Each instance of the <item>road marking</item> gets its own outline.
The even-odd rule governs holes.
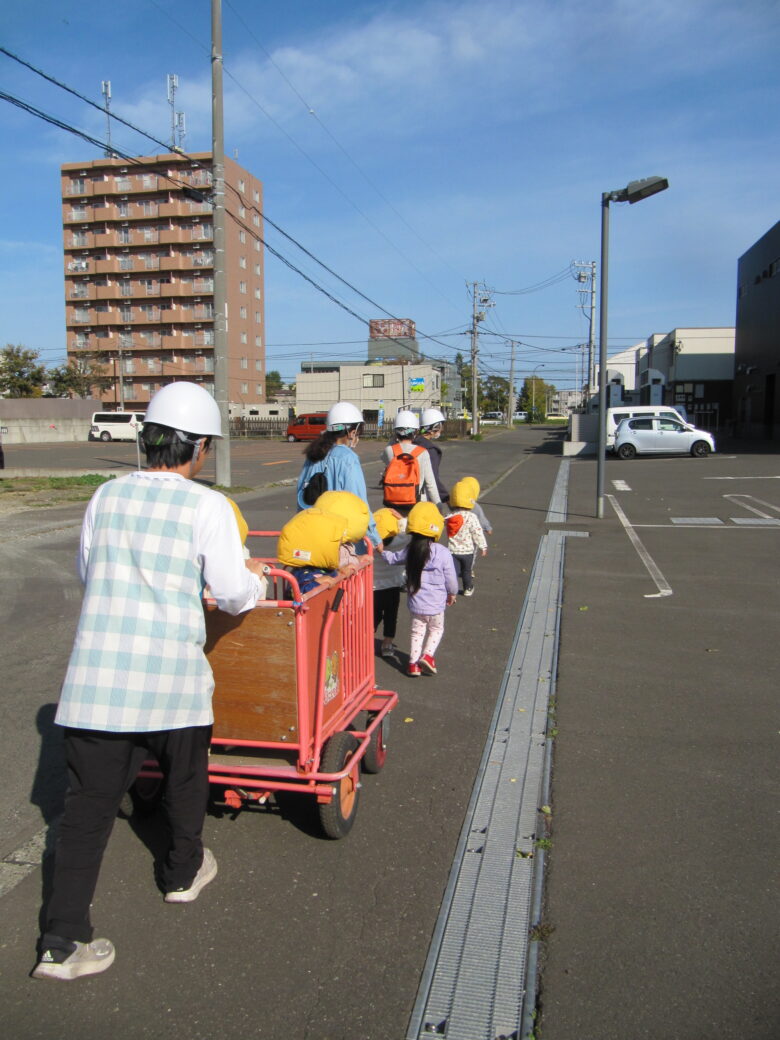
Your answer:
[[[766,507],[776,512],[780,512],[780,508],[757,498],[751,495],[733,494],[727,494],[722,496],[734,504],[746,509],[765,519],[774,519],[766,513],[745,501],[735,501],[738,499],[748,499]]]
[[[612,483],[616,491],[631,491],[630,487],[625,480],[613,480]]]
[[[780,520],[772,518],[746,518],[731,518],[732,523],[742,526],[763,527],[780,527]]]
[[[676,518],[670,518],[672,524],[687,525],[692,525],[711,526],[720,525],[724,522],[716,517],[678,517]]]
[[[9,854],[0,861],[0,898],[9,892],[26,877],[41,865],[42,860],[48,846],[52,843],[58,820],[54,820],[51,825],[44,828],[37,833],[16,851]]]
[[[765,480],[780,479],[780,476],[742,476],[738,477],[732,476],[723,476],[719,477],[704,477],[701,479],[710,480]]]
[[[280,461],[265,462],[260,465],[267,466],[273,466],[288,463],[292,460],[278,460]]]
[[[673,591],[634,530],[622,509],[613,495],[606,495],[615,511],[629,538],[658,589],[657,594],[645,594],[644,598],[659,598],[673,595]]]

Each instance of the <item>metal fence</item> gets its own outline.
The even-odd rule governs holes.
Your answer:
[[[248,417],[250,418],[234,418],[230,420],[230,435],[231,439],[248,438],[286,439],[286,432],[290,420],[286,419]],[[393,424],[386,422],[381,426],[376,423],[364,423],[362,437],[368,439],[391,440],[393,436]],[[442,437],[448,438],[467,436],[468,424],[465,420],[449,420],[443,424]]]

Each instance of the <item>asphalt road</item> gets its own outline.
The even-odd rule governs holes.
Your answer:
[[[42,874],[34,872],[3,898],[4,927],[0,953],[0,993],[7,1029],[20,1040],[70,1033],[84,1037],[164,1037],[363,1038],[378,1040],[404,1035],[540,535],[559,459],[543,448],[551,436],[544,431],[527,430],[445,447],[444,475],[449,479],[474,472],[484,486],[511,470],[499,489],[511,504],[484,504],[495,530],[489,555],[478,563],[476,595],[450,609],[437,678],[411,680],[379,660],[378,684],[399,691],[401,700],[392,720],[388,762],[382,774],[365,779],[358,821],[346,841],[330,842],[319,837],[311,803],[288,800],[273,809],[210,817],[205,832],[221,866],[218,879],[193,906],[167,907],[153,882],[153,859],[163,841],[159,819],[140,826],[119,819],[109,846],[94,907],[95,926],[117,944],[117,964],[99,980],[45,990],[26,976],[33,963]],[[0,763],[1,856],[7,856],[57,812],[63,795],[59,739],[51,721],[80,603],[72,566],[81,507],[6,517],[0,553],[8,576],[2,622],[11,636],[0,649],[0,664],[6,676],[3,698],[7,753]],[[277,487],[239,497],[251,527],[279,527],[294,508],[291,488]],[[261,461],[285,459],[274,471],[298,473],[301,445],[262,445]],[[377,444],[364,445],[369,486],[378,478]],[[409,623],[402,607],[399,644],[405,646]]]
[[[572,460],[566,528],[589,534],[567,540],[555,722],[552,842],[546,893],[538,1036],[546,1040],[656,1040],[770,1040],[777,1036],[777,739],[779,526],[735,524],[734,519],[780,518],[780,455],[746,452],[733,456],[607,462],[607,490],[626,518],[622,524],[610,499],[604,520],[594,521],[595,462]],[[489,555],[477,565],[477,595],[449,611],[438,678],[411,680],[378,661],[378,682],[399,692],[385,771],[366,780],[356,827],[342,843],[321,840],[308,804],[209,817],[205,834],[220,863],[219,877],[193,906],[166,907],[152,880],[153,857],[161,847],[160,821],[116,824],[96,897],[94,921],[118,946],[116,965],[104,976],[61,987],[30,980],[42,879],[36,870],[3,898],[0,987],[5,1031],[20,1040],[73,1034],[85,1038],[261,1037],[265,1040],[401,1040],[405,1032],[449,867],[561,460],[550,431],[523,429],[475,443],[445,445],[445,478],[474,473],[485,486],[508,474],[483,500],[494,526]],[[0,761],[0,860],[45,826],[63,797],[58,737],[51,719],[81,597],[72,569],[81,506],[4,518],[0,553],[5,573],[1,656],[5,754]],[[298,472],[301,445],[273,444],[233,455],[234,482],[255,485],[264,469],[285,480]],[[293,509],[289,486],[239,496],[252,527],[278,527]],[[378,474],[375,444],[362,445],[369,486]]]

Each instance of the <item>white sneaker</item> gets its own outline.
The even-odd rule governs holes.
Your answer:
[[[213,880],[218,871],[217,862],[212,852],[208,849],[204,848],[203,862],[190,887],[186,889],[178,889],[167,892],[165,896],[165,903],[187,903],[196,900],[202,889]]]
[[[108,939],[96,939],[89,943],[74,942],[75,948],[69,955],[58,949],[47,949],[43,951],[40,961],[32,972],[32,977],[42,979],[46,978],[64,981],[69,981],[81,976],[101,973],[110,967],[115,958],[115,948]]]
[[[471,588],[465,589],[463,593],[464,596],[469,597],[473,595],[474,591],[473,587]]]

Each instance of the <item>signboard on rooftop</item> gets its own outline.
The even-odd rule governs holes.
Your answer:
[[[416,332],[415,322],[409,319],[390,319],[374,319],[369,322],[369,329],[370,339],[393,338],[415,338]]]

